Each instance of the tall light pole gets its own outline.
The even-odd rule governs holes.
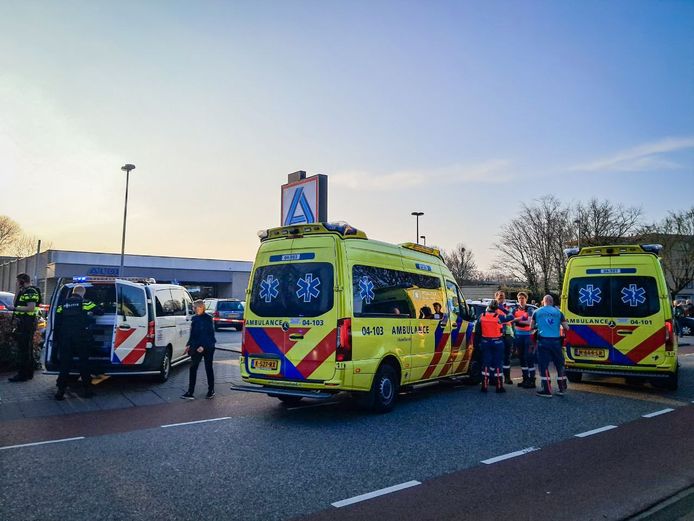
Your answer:
[[[580,221],[579,219],[575,219],[573,222],[577,225],[578,233],[578,248],[580,252],[581,233]]]
[[[125,193],[124,214],[122,236],[121,255],[120,259],[120,263],[119,276],[124,277],[124,260],[125,242],[126,232],[127,212],[128,196],[129,180],[129,176],[130,172],[136,168],[134,164],[126,164],[120,168],[122,171],[126,172],[126,186]]]
[[[420,237],[423,241],[423,245],[426,246],[426,237],[425,235],[421,235]]]
[[[419,217],[425,214],[422,212],[413,212],[410,214],[416,217],[416,234],[417,240],[416,238],[416,243],[419,244],[419,237],[420,239],[419,230]]]

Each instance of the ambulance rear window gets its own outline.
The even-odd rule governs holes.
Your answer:
[[[660,303],[656,279],[652,277],[634,276],[606,276],[604,277],[581,277],[572,279],[569,286],[568,307],[571,312],[580,316],[595,317],[638,318],[650,316],[660,311]]]
[[[260,267],[255,271],[252,288],[250,305],[252,312],[261,317],[314,317],[322,315],[332,309],[334,302],[333,279],[333,266],[328,263],[290,263],[288,264],[276,264]]]

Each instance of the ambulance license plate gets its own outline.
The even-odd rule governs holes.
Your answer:
[[[261,359],[255,358],[251,360],[251,368],[259,371],[276,372],[278,369],[278,365],[279,361],[276,359]]]
[[[605,350],[597,348],[574,348],[573,350],[574,356],[578,358],[601,359],[605,359]]]

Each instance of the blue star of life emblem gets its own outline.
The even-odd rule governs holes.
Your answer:
[[[359,281],[359,295],[361,299],[367,304],[369,304],[375,299],[374,286],[373,282],[367,276],[363,276]]]
[[[264,300],[266,303],[270,303],[275,298],[279,295],[278,286],[279,288],[279,280],[275,279],[273,275],[268,275],[265,279],[261,281],[260,286],[260,298]]]
[[[646,293],[645,289],[641,287],[637,287],[636,284],[631,284],[627,287],[623,287],[621,291],[622,297],[622,303],[628,304],[632,307],[635,307],[646,302]]]
[[[320,293],[318,286],[320,286],[320,278],[315,278],[314,280],[312,273],[307,273],[304,278],[300,278],[297,282],[298,289],[296,292],[297,297],[305,303],[310,303],[312,299],[319,297]]]
[[[591,307],[595,305],[600,303],[602,299],[601,294],[601,288],[595,288],[591,283],[584,288],[580,288],[579,293],[579,303]]]

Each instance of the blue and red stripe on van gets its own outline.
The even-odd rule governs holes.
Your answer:
[[[613,344],[612,340],[614,329],[606,325],[580,325],[572,324],[567,336],[568,347],[579,347],[586,346],[610,350],[607,361],[585,361],[585,363],[598,364],[636,365],[665,344],[665,328],[660,328],[654,333],[625,354],[618,349],[619,341]],[[639,326],[619,326],[619,329],[625,329],[633,332]],[[571,361],[581,362],[572,356],[571,349],[567,349],[567,356]]]
[[[289,360],[286,356],[299,340],[291,340],[291,334],[307,335],[311,328],[290,328],[286,332],[280,328],[247,327],[243,351],[245,355],[246,370],[250,372],[248,362],[248,356],[259,355],[269,355],[280,360],[280,375],[261,375],[264,377],[297,380],[307,380],[329,357],[335,353],[337,345],[336,329],[331,330],[319,343],[296,364]]]

